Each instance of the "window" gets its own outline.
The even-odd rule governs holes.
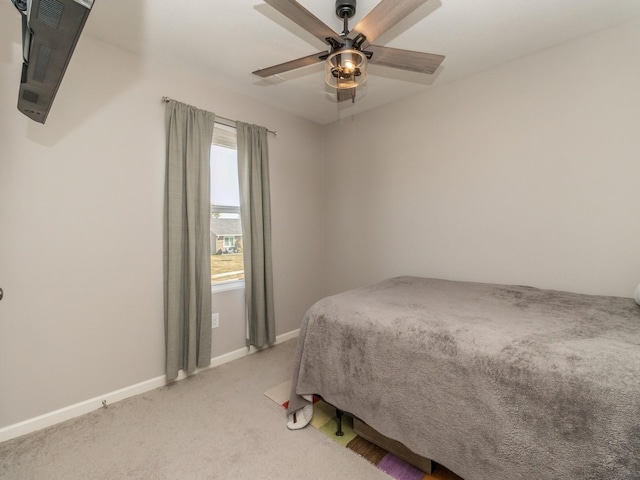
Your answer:
[[[214,129],[211,151],[211,217],[210,226],[211,248],[211,282],[213,286],[240,286],[244,277],[244,271],[242,247],[242,229],[241,225],[236,140],[236,132],[234,128],[216,123]]]

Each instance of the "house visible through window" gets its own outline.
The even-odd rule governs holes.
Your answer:
[[[211,218],[210,227],[211,249],[211,281],[212,285],[230,284],[244,279],[242,232],[240,216],[240,201],[237,164],[236,133],[235,129],[215,123],[211,153]]]

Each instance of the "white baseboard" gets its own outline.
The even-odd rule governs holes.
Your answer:
[[[166,377],[164,375],[84,401],[14,424],[0,428],[0,443],[77,417],[111,404],[167,385]],[[195,373],[213,368],[254,353],[260,350],[254,347],[247,347],[212,358],[210,367],[199,369]],[[295,338],[299,335],[299,329],[275,337],[276,345]],[[180,371],[177,382],[187,377],[184,371]]]

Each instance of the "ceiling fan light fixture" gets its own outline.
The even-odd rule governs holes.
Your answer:
[[[368,77],[367,70],[367,56],[362,52],[355,49],[345,49],[336,51],[327,56],[325,67],[325,81],[330,87],[338,89],[352,89],[365,83]]]
[[[344,29],[341,35],[337,33],[299,3],[300,0],[263,0],[268,4],[319,40],[328,45],[330,49],[290,61],[252,72],[256,75],[264,78],[325,61],[325,82],[336,91],[336,102],[354,101],[357,87],[365,83],[368,75],[367,68],[369,62],[388,67],[429,74],[433,74],[444,60],[444,56],[375,45],[372,43],[414,11],[428,0],[379,0],[376,6],[350,30],[348,21],[355,16],[357,0],[335,0],[335,15],[342,20]]]

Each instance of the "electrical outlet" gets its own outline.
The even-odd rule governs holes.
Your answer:
[[[218,328],[219,326],[219,313],[213,313],[212,316],[212,329],[214,328]]]

